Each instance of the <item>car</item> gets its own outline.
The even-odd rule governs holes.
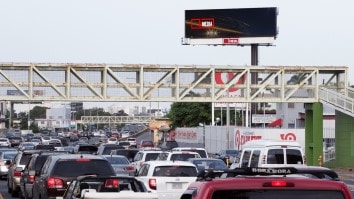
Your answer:
[[[292,141],[285,141],[263,140],[252,140],[247,142],[243,145],[239,160],[235,161],[229,168],[244,167],[274,167],[285,166],[302,165],[306,165],[306,158],[301,146],[298,142]]]
[[[0,177],[6,177],[8,174],[8,166],[10,161],[17,155],[18,151],[0,151]]]
[[[126,149],[122,146],[120,146],[116,144],[112,144],[104,143],[106,144],[102,144],[98,147],[97,154],[100,155],[107,155],[111,154],[112,149],[113,150],[120,149]]]
[[[134,176],[135,174],[136,169],[135,168],[125,156],[119,155],[103,155],[110,163],[117,175],[127,175]]]
[[[208,153],[205,148],[191,147],[176,147],[171,150],[173,151],[186,151],[197,152],[201,157],[202,158],[209,158]]]
[[[7,182],[8,193],[12,194],[10,195],[14,197],[15,197],[19,194],[20,190],[20,180],[22,173],[22,171],[29,161],[32,155],[39,152],[38,150],[25,150],[23,151],[19,151],[9,165],[8,169]]]
[[[157,158],[156,160],[162,160],[179,161],[188,161],[189,158],[201,158],[199,154],[197,152],[181,151],[173,151],[169,152],[165,151],[161,153],[160,153]]]
[[[88,137],[80,137],[79,140],[80,141],[87,143],[89,143],[89,141]]]
[[[162,143],[159,147],[160,148],[163,150],[172,150],[174,148],[179,147],[178,143],[176,141],[170,140],[168,141],[166,141]]]
[[[131,149],[119,149],[113,150],[111,151],[111,155],[122,155],[126,157],[129,161],[129,162],[133,162],[134,160],[135,155],[141,150],[133,148]]]
[[[29,141],[35,145],[41,144],[41,140],[37,138],[33,138]]]
[[[25,150],[29,150],[34,149],[36,145],[34,143],[30,142],[21,142],[18,147],[18,150],[23,150],[21,151]]]
[[[33,198],[36,199],[50,198],[54,198],[58,196],[62,196],[65,192],[67,188],[69,182],[75,178],[82,175],[93,175],[110,176],[114,176],[115,172],[108,160],[101,156],[94,155],[90,154],[67,154],[61,155],[49,156],[42,168],[40,173],[35,179],[33,186]]]
[[[109,139],[108,137],[107,144],[118,144],[118,138],[114,137],[110,137]]]
[[[127,140],[130,144],[132,146],[136,148],[137,148],[137,145],[136,138],[127,138]]]
[[[78,145],[74,146],[74,150],[73,153],[84,154],[96,154],[98,149],[98,147],[96,145],[84,143],[80,143],[82,144],[76,144]]]
[[[99,145],[103,144],[107,143],[108,139],[105,135],[104,137],[100,137],[96,143],[94,143],[98,146],[101,146]]]
[[[132,163],[136,169],[136,173],[138,171],[143,163],[147,161],[152,161],[156,160],[159,154],[163,152],[161,149],[158,149],[154,150],[146,150],[137,152],[136,155],[135,155]]]
[[[130,148],[131,147],[130,142],[126,141],[119,141],[118,145],[124,147],[126,149]]]
[[[251,167],[243,168],[231,169],[224,171],[212,171],[199,174],[196,182],[191,183],[181,196],[182,199],[211,199],[252,198],[258,198],[267,199],[280,198],[295,199],[299,198],[304,199],[314,199],[312,198],[330,199],[334,198],[339,199],[348,199],[352,198],[350,190],[344,182],[339,180],[338,175],[332,170],[322,167],[314,167],[308,166],[295,168],[290,167],[268,168]],[[226,177],[222,174],[227,174]]]
[[[157,195],[153,193],[149,193],[147,189],[143,183],[135,178],[130,176],[97,176],[90,175],[86,176],[80,176],[76,178],[71,181],[65,194],[61,197],[56,197],[56,199],[60,199],[87,198],[94,198],[98,199],[103,198],[114,198],[118,199],[121,198],[144,199],[148,199],[152,198],[157,199]]]
[[[232,149],[226,149],[222,150],[217,153],[215,153],[215,158],[223,160],[226,164],[228,166],[230,166],[235,160],[238,155],[239,151],[240,150]]]
[[[15,136],[8,138],[11,144],[10,146],[13,147],[17,147],[22,141],[23,143],[23,138],[19,136]]]
[[[152,192],[157,194],[159,198],[179,199],[183,193],[191,183],[196,181],[197,177],[197,169],[195,165],[189,162],[183,161],[146,161],[141,167],[138,172],[136,176],[137,179],[142,181],[148,189]]]
[[[32,192],[34,180],[39,174],[42,167],[45,162],[50,155],[68,154],[64,151],[40,151],[40,152],[33,154],[30,159],[28,163],[23,170],[20,179],[20,198],[32,198]]]
[[[210,158],[191,158],[187,160],[197,166],[198,171],[208,170],[212,169],[213,170],[227,170],[228,168],[224,161],[220,159]]]
[[[139,146],[137,147],[141,148],[150,147],[154,147],[154,144],[152,140],[141,140]]]
[[[10,140],[7,138],[0,138],[0,146],[10,147],[11,145]]]

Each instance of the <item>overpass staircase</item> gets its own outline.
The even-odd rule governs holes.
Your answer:
[[[330,107],[342,112],[352,117],[354,117],[354,89],[350,87],[340,90],[336,90],[330,89],[323,87],[322,86],[319,90],[319,101],[324,104],[329,106]]]

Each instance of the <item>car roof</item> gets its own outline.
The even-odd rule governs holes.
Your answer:
[[[142,163],[144,164],[148,164],[154,167],[159,166],[170,166],[175,165],[186,166],[190,166],[197,167],[194,164],[187,161],[175,161],[161,160],[163,161],[156,160],[152,160],[154,161],[149,161]]]
[[[71,160],[71,159],[73,160],[81,158],[96,159],[100,160],[101,159],[106,159],[103,157],[98,155],[86,154],[59,154],[61,155],[51,156],[53,160],[54,159],[60,159]]]

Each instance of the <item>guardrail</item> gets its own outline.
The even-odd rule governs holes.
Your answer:
[[[323,87],[319,89],[319,98],[321,102],[326,104],[332,107],[337,110],[347,114],[353,117],[354,117],[354,98],[350,97],[347,96],[341,93],[340,93]],[[347,89],[348,95],[354,97],[354,90],[352,89]]]

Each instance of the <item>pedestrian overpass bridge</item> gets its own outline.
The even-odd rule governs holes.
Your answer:
[[[47,63],[0,63],[0,100],[15,103],[34,103],[48,101],[75,102],[199,102],[226,103],[306,103],[306,153],[309,164],[316,165],[318,156],[322,154],[322,125],[323,110],[322,103],[330,106],[336,109],[336,161],[341,165],[354,164],[354,132],[350,132],[354,127],[353,117],[354,113],[353,106],[354,90],[348,86],[348,67],[342,66],[226,66],[200,65],[164,65],[142,64],[111,64]],[[105,118],[108,122],[112,118]]]

